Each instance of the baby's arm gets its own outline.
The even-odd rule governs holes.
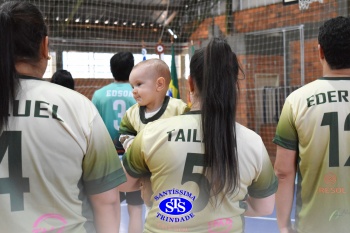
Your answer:
[[[127,149],[131,144],[135,137],[137,133],[133,126],[130,122],[128,115],[129,114],[125,114],[122,119],[119,129],[119,131],[120,135],[119,140],[123,146],[124,150],[126,151]]]

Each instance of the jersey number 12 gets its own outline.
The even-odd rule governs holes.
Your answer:
[[[321,126],[325,126],[329,125],[330,134],[329,149],[329,167],[339,167],[339,142],[338,117],[338,113],[336,112],[328,112],[323,115],[323,120],[322,118]],[[350,113],[346,118],[345,120],[344,127],[344,131],[350,131]],[[350,166],[350,157],[349,157],[344,166]]]

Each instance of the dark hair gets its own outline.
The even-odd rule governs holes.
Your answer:
[[[74,80],[71,74],[71,73],[66,70],[57,70],[53,75],[51,79],[51,83],[53,83],[72,89],[73,91],[75,87],[73,86],[75,85]]]
[[[213,195],[216,196],[222,191],[226,193],[233,194],[239,186],[239,171],[237,149],[235,121],[236,117],[236,108],[238,93],[238,85],[237,85],[239,70],[241,70],[236,54],[231,49],[226,40],[218,38],[214,38],[209,43],[207,47],[196,51],[191,60],[190,65],[190,74],[195,84],[201,100],[201,107],[202,127],[205,155],[204,159],[205,163],[205,167],[203,173],[208,177]]]
[[[331,69],[341,69],[350,68],[350,18],[348,17],[339,16],[326,21],[319,29],[318,41],[320,45],[324,52],[325,58]]]
[[[120,52],[116,54],[110,59],[110,68],[113,76],[115,80],[120,81],[128,81],[131,71],[134,66],[134,58],[132,53],[130,52]]]
[[[0,130],[7,126],[8,120],[9,109],[16,95],[19,83],[16,77],[15,63],[18,61],[35,62],[40,59],[39,53],[41,44],[47,33],[47,28],[42,14],[37,7],[32,4],[25,1],[20,2],[5,2],[0,7],[0,85],[1,89],[0,94]]]

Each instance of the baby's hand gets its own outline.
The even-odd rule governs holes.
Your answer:
[[[130,137],[127,135],[123,136],[122,135],[119,139],[119,140],[121,143],[122,145],[125,141],[126,140]]]

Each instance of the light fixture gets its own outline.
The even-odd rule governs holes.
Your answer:
[[[115,20],[114,25],[118,25],[118,21],[116,21]]]
[[[104,24],[105,22],[105,24],[109,24],[109,20],[105,20]]]
[[[89,23],[90,21],[91,20],[87,19],[86,18],[85,23]]]
[[[67,23],[68,19],[68,18],[66,18],[65,20]]]
[[[59,21],[60,19],[58,15],[56,18],[56,21]]]
[[[99,20],[95,20],[95,24],[98,24],[99,22]]]
[[[127,22],[123,22],[123,25],[126,26],[127,24]]]
[[[143,23],[142,21],[141,26],[144,27],[145,25],[144,21]]]
[[[152,23],[151,22],[150,27],[153,27],[155,25]]]
[[[168,31],[171,36],[173,36],[174,39],[177,39],[178,38],[176,34],[174,34],[174,33],[169,27]]]
[[[170,34],[170,35],[174,36],[174,33],[173,32],[169,27],[168,31]]]
[[[132,26],[136,26],[136,22],[134,22],[133,21]]]
[[[80,22],[80,18],[76,18],[75,21],[76,23]]]

